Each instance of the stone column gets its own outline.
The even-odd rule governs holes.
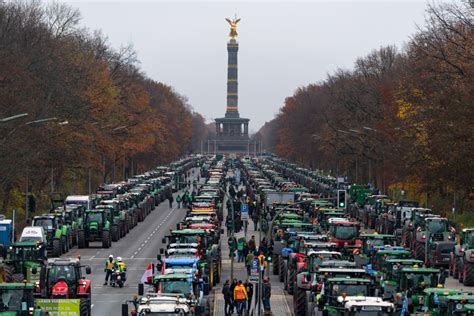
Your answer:
[[[228,56],[228,61],[227,84],[227,105],[225,117],[239,118],[238,107],[238,58],[237,60],[239,43],[235,39],[231,39],[227,44]]]

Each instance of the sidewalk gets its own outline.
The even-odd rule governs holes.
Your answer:
[[[229,247],[227,243],[227,231],[226,228],[221,240],[222,262],[222,271],[221,282],[213,288],[214,296],[214,302],[213,315],[218,316],[225,315],[224,310],[224,299],[222,293],[222,288],[225,280],[230,279],[231,260],[229,256]],[[270,273],[270,280],[272,287],[272,292],[270,300],[272,315],[277,316],[292,316],[292,309],[288,302],[287,295],[285,295],[282,284],[279,282],[278,277]],[[247,278],[247,271],[244,263],[238,263],[236,255],[234,262],[234,278],[243,282],[245,282]],[[254,225],[252,220],[250,218],[248,225],[247,235],[245,236],[246,240],[250,239],[253,234],[257,241],[259,240],[259,232],[254,230]],[[241,232],[235,234],[235,238],[238,239],[244,236],[243,228]],[[255,304],[255,299],[256,283],[254,283],[254,297],[252,300],[252,309]],[[226,199],[224,201],[224,219],[227,216]],[[273,268],[269,265],[269,272]],[[289,295],[288,298],[292,299]],[[237,315],[235,312],[233,315]]]

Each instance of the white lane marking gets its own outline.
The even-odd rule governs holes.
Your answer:
[[[88,259],[91,260],[95,257],[95,255],[91,257]]]

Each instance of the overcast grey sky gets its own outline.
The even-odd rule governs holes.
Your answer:
[[[203,1],[180,2],[176,1],[68,1],[71,5],[80,9],[83,17],[83,25],[91,29],[100,29],[108,38],[113,47],[132,43],[137,51],[142,68],[149,77],[173,86],[175,90],[189,99],[189,103],[209,120],[224,116],[226,100],[226,71],[227,55],[226,46],[229,30],[225,17],[232,17],[236,14],[242,19],[238,26],[240,48],[239,53],[239,109],[241,116],[251,118],[250,130],[255,132],[267,121],[271,120],[283,104],[285,97],[292,95],[298,87],[323,80],[327,74],[339,68],[351,68],[356,58],[360,57],[381,46],[393,44],[401,47],[416,30],[416,24],[423,25],[426,1],[417,0],[409,1],[305,1],[301,2],[243,1],[238,2],[224,1],[217,2]]]

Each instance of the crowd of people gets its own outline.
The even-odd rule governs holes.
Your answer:
[[[265,310],[270,310],[271,285],[268,277],[265,277],[265,269],[267,266],[267,254],[271,251],[270,246],[265,237],[258,244],[254,235],[248,240],[243,236],[239,238],[232,237],[232,230],[236,233],[241,232],[246,223],[241,218],[241,213],[242,207],[245,203],[249,216],[253,222],[255,232],[260,229],[259,221],[263,218],[265,225],[261,225],[262,232],[265,236],[268,227],[260,198],[254,191],[251,185],[247,182],[243,172],[239,180],[234,177],[228,177],[228,190],[230,198],[227,202],[227,208],[228,212],[226,222],[229,250],[229,257],[237,258],[237,263],[244,263],[247,273],[247,279],[244,284],[240,279],[226,280],[222,290],[225,303],[225,315],[232,315],[236,311],[239,316],[251,309],[252,301],[257,305],[259,296],[257,283],[254,290],[254,285],[248,280],[252,273],[252,267],[255,259],[257,259],[259,271],[261,270],[262,284],[262,294],[261,296],[262,304]],[[232,222],[232,210],[234,214]],[[262,271],[259,267],[263,266]]]
[[[244,284],[241,280],[233,279],[232,282],[226,280],[222,290],[225,304],[224,309],[226,316],[234,314],[234,308],[238,315],[242,316],[247,309],[250,309],[253,299],[254,294],[255,292],[255,305],[258,304],[259,293],[258,286],[254,292],[254,286],[248,278]],[[261,300],[265,310],[270,310],[271,285],[268,277],[263,277]]]

